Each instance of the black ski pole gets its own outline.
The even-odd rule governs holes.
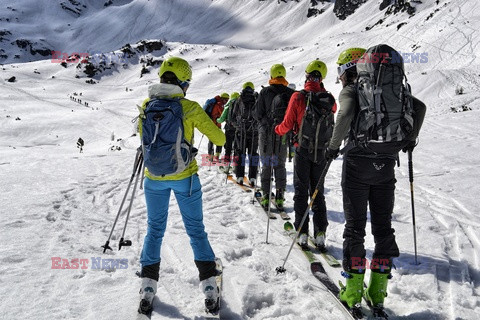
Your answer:
[[[408,150],[408,159],[409,177],[410,187],[411,199],[412,217],[413,227],[414,245],[415,261],[415,265],[417,265],[417,248],[416,233],[415,212],[414,200],[413,177],[413,165],[412,154],[412,150]]]
[[[324,169],[318,181],[313,194],[306,210],[303,216],[301,221],[299,230],[296,233],[295,237],[292,242],[288,252],[284,260],[283,265],[276,268],[277,274],[285,272],[286,270],[284,267],[287,261],[293,247],[300,233],[304,223],[309,213],[309,211],[313,204],[317,195],[318,191],[320,187],[324,182],[327,173],[332,160],[328,160],[326,164]]]
[[[269,186],[268,203],[268,208],[267,215],[268,217],[267,224],[266,243],[268,244],[269,227],[270,221],[271,207],[271,203],[272,185],[274,180],[273,165],[273,160],[275,152],[275,144],[276,140],[275,138],[275,134],[273,131],[272,142],[273,142],[272,147],[272,153],[269,160],[270,161],[269,166],[270,164],[270,182]]]
[[[128,185],[125,194],[123,198],[113,225],[111,231],[107,240],[104,246],[100,246],[104,249],[103,253],[105,253],[107,249],[112,250],[112,249],[109,245],[110,240],[121,212],[127,196],[131,185],[136,174],[139,164],[142,163],[143,159],[142,152],[141,148],[137,148],[137,153],[135,159],[133,171]]]
[[[131,240],[124,240],[124,237],[128,222],[132,206],[136,191],[137,186],[141,171],[143,167],[143,157],[141,154],[141,161],[139,167],[138,165],[138,169],[134,185],[128,209],[122,234],[119,244],[119,249],[120,251],[122,246],[131,246],[132,243]]]

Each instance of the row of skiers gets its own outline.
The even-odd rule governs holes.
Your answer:
[[[296,155],[295,161],[302,170],[294,175],[297,204],[303,203],[306,209],[309,185],[305,181],[318,179],[310,174],[321,173],[322,162],[323,156],[321,152],[332,133],[336,106],[334,97],[326,93],[322,80],[328,70],[322,61],[313,60],[306,68],[306,78],[303,91],[295,92],[294,85],[287,83],[285,66],[278,64],[271,66],[269,84],[257,93],[252,82],[244,83],[241,93],[234,92],[230,97],[226,92],[208,100],[203,108],[219,128],[223,122],[226,138],[224,157],[220,159],[222,148],[209,142],[208,152],[211,161],[226,167],[227,175],[233,168],[237,183],[243,184],[246,164],[248,164],[247,180],[251,187],[256,187],[258,169],[261,165],[260,184],[263,196],[261,203],[264,208],[268,210],[272,174],[275,180],[275,205],[283,211],[285,189],[287,184],[285,163],[287,158]],[[327,101],[323,101],[314,94],[322,92]],[[301,204],[297,209],[301,211]],[[307,104],[312,106],[306,109]]]
[[[197,103],[184,98],[191,79],[191,67],[184,59],[173,57],[165,60],[159,70],[160,84],[149,87],[149,99],[145,100],[142,108],[147,111],[150,99],[181,97],[185,140],[193,147],[193,133],[195,128],[208,137],[210,161],[221,161],[227,167],[234,168],[238,183],[243,183],[246,159],[249,164],[248,183],[256,187],[257,169],[261,165],[262,206],[269,207],[268,198],[272,191],[271,176],[275,178],[275,201],[281,208],[285,202],[286,174],[285,163],[288,153],[288,140],[294,141],[294,194],[295,228],[299,234],[298,241],[301,246],[306,246],[309,232],[309,216],[300,224],[308,206],[309,199],[316,193],[312,207],[313,215],[313,240],[320,249],[324,249],[328,222],[323,183],[317,183],[331,162],[341,153],[343,157],[342,179],[343,207],[346,222],[343,237],[343,266],[347,284],[341,289],[340,299],[350,308],[359,310],[363,295],[378,310],[382,311],[394,258],[400,256],[391,221],[394,203],[395,178],[394,169],[400,151],[412,153],[426,112],[426,105],[412,96],[404,72],[403,61],[393,48],[386,45],[379,45],[368,49],[350,48],[340,53],[337,62],[338,78],[343,88],[339,96],[339,111],[334,122],[337,105],[335,98],[324,88],[323,81],[327,75],[327,66],[320,60],[311,61],[305,68],[304,90],[296,91],[288,87],[285,67],[279,63],[271,66],[269,85],[256,92],[252,82],[244,83],[241,93],[230,96],[224,93],[207,102],[202,111]],[[139,311],[148,310],[156,290],[159,273],[161,243],[165,231],[170,191],[174,191],[189,235],[202,287],[206,296],[206,308],[213,313],[218,312],[218,293],[215,281],[215,257],[204,230],[201,200],[201,187],[197,174],[198,168],[194,157],[182,171],[169,175],[151,174],[154,169],[145,162],[145,192],[148,214],[148,229],[141,258],[142,270],[142,301]],[[364,242],[368,205],[375,245],[370,266],[372,272],[367,289],[363,284],[367,266]],[[221,146],[225,146],[225,156],[220,160]],[[225,122],[225,135],[221,130],[221,122]]]

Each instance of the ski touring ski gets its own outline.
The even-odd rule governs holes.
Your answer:
[[[323,257],[328,264],[330,266],[335,267],[339,267],[342,265],[341,264],[332,254],[328,252],[328,249],[321,250],[317,248],[314,242],[312,237],[309,236],[309,240],[312,247],[309,246],[301,249],[304,251],[310,251],[313,253],[311,254],[317,253]],[[293,226],[290,222],[286,222],[284,225],[284,229],[289,233],[291,232],[295,233],[294,227]]]
[[[262,195],[260,190],[256,190],[255,193],[255,198],[259,204],[263,212],[265,212],[270,219],[277,219],[277,215],[270,210],[270,212],[268,212],[268,209],[266,209],[261,205]]]
[[[219,272],[219,273],[216,277],[216,281],[218,289],[218,293],[217,306],[216,310],[212,312],[205,308],[203,313],[202,318],[207,320],[220,319],[221,303],[222,298],[223,282],[223,264],[220,258],[217,257],[215,260],[216,262],[216,268]]]
[[[311,245],[315,248],[315,252],[321,255],[330,266],[335,267],[340,267],[341,265],[341,263],[330,253],[329,252],[327,248],[323,248],[323,250],[317,247],[316,246],[313,237],[309,236],[309,240]]]
[[[297,245],[301,250],[304,255],[307,259],[310,264],[310,268],[312,273],[314,277],[318,279],[322,285],[333,298],[334,298],[340,309],[345,315],[349,319],[361,319],[354,316],[354,312],[340,301],[339,296],[340,289],[328,275],[319,259],[316,256],[309,248],[305,248],[301,246],[297,243]],[[288,220],[284,225],[284,229],[288,235],[292,240],[296,238],[296,232],[292,224]]]
[[[275,209],[276,213],[284,220],[290,220],[290,216],[285,212],[284,208],[279,207],[276,202],[275,199],[274,195],[272,193],[271,202],[271,203]]]
[[[228,180],[232,181],[233,183],[241,188],[246,192],[252,192],[252,188],[249,186],[245,184],[245,180],[243,185],[238,183],[237,183],[236,179],[232,176],[229,175],[228,178]]]

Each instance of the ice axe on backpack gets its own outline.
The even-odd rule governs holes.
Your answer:
[[[139,147],[135,157],[134,168],[129,182],[125,193],[121,203],[113,225],[108,238],[105,244],[106,245],[100,246],[105,249],[103,251],[104,254],[107,250],[113,250],[109,245],[110,240],[123,207],[130,189],[132,183],[136,175],[134,187],[131,198],[124,227],[121,238],[119,244],[119,251],[122,246],[131,246],[132,242],[129,240],[125,240],[124,236],[127,224],[133,201],[141,170],[143,166],[143,158],[142,149],[143,148]]]
[[[317,195],[321,185],[323,184],[330,165],[333,160],[332,158],[331,160],[327,161],[327,162],[317,183],[313,194],[301,221],[299,230],[297,230],[296,235],[291,244],[288,252],[286,256],[282,265],[276,268],[277,274],[279,273],[283,273],[286,271],[285,267],[284,267],[287,261],[293,247],[300,233],[304,223],[309,213],[309,211],[313,204]]]

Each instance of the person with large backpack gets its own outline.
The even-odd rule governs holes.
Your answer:
[[[197,173],[198,169],[193,146],[194,131],[197,129],[204,134],[216,145],[224,145],[226,136],[209,118],[197,102],[185,99],[185,95],[192,77],[192,71],[188,62],[178,57],[171,57],[164,60],[159,69],[160,84],[151,85],[148,89],[149,96],[139,108],[140,113],[139,130],[142,146],[145,169],[144,187],[147,211],[147,230],[140,259],[141,267],[141,284],[139,313],[148,314],[152,308],[152,302],[157,290],[157,283],[159,279],[160,253],[163,237],[166,229],[170,197],[172,190],[175,195],[193,251],[194,261],[199,272],[199,278],[205,297],[205,307],[214,313],[218,308],[218,295],[215,277],[218,273],[216,267],[215,256],[208,239],[203,222],[202,199],[201,184]]]
[[[267,211],[270,205],[271,191],[271,178],[274,174],[276,191],[275,196],[275,202],[278,209],[283,210],[284,202],[284,194],[286,187],[286,170],[285,166],[288,144],[286,139],[278,137],[274,132],[274,127],[278,124],[282,122],[291,96],[295,90],[287,87],[288,83],[286,79],[286,68],[281,64],[274,64],[270,69],[270,75],[269,86],[262,88],[259,94],[255,107],[255,118],[258,122],[259,140],[259,148],[262,167],[261,174],[261,187],[263,196],[261,200],[261,205]]]
[[[309,217],[306,218],[304,224],[300,225],[308,205],[309,196],[313,194],[326,164],[324,156],[324,151],[332,135],[334,122],[334,113],[336,109],[336,105],[334,97],[326,91],[322,81],[327,76],[327,68],[324,62],[315,59],[306,66],[305,73],[306,78],[303,90],[294,93],[291,98],[283,121],[275,127],[275,133],[282,136],[293,130],[295,135],[294,178],[294,186],[295,190],[294,201],[295,219],[294,226],[299,233],[298,242],[301,247],[308,247]],[[325,244],[326,230],[328,225],[327,212],[323,189],[323,184],[321,184],[312,206],[313,216],[313,234],[316,246],[321,250],[325,250]]]
[[[403,60],[399,53],[389,46],[381,44],[367,49],[351,48],[344,51],[338,57],[338,75],[343,87],[339,95],[340,109],[337,116],[332,139],[324,154],[327,160],[336,158],[343,140],[348,132],[348,141],[342,151],[343,155],[342,184],[344,214],[346,222],[343,237],[343,266],[346,277],[346,286],[340,291],[340,299],[356,312],[361,312],[362,294],[375,309],[375,314],[382,315],[384,299],[387,295],[387,285],[390,278],[394,258],[399,256],[399,251],[392,226],[392,214],[394,206],[395,176],[394,170],[399,151],[412,151],[423,121],[426,110],[425,104],[412,96],[405,74]],[[367,205],[370,209],[371,229],[375,244],[370,265],[371,273],[368,287],[364,289],[364,278],[366,266],[364,241],[367,218]]]
[[[221,116],[217,120],[218,123],[226,122],[224,127],[226,138],[226,142],[224,146],[225,152],[223,161],[224,165],[227,165],[227,174],[229,173],[229,169],[230,165],[232,152],[236,129],[232,122],[231,114],[233,109],[233,106],[235,102],[240,95],[238,92],[233,92],[230,96],[229,101],[225,104],[224,109]]]
[[[225,92],[221,94],[214,97],[215,98],[208,99],[204,105],[204,109],[205,111],[218,128],[221,128],[221,124],[216,120],[221,117],[225,105],[228,101],[230,97],[228,93]],[[218,162],[220,155],[222,151],[222,145],[216,145],[214,154],[214,143],[209,139],[208,148],[209,160],[213,162]]]
[[[243,84],[243,88],[238,99],[235,101],[231,115],[232,121],[236,129],[234,149],[235,148],[234,164],[237,183],[243,185],[245,170],[245,164],[248,156],[249,170],[248,175],[248,179],[250,186],[255,187],[259,160],[258,157],[258,130],[256,121],[253,114],[257,95],[254,89],[254,84],[251,82],[247,82]]]

